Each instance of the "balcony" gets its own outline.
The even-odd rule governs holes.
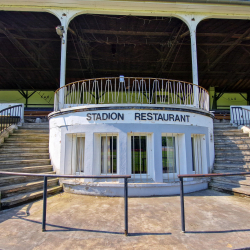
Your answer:
[[[143,78],[127,77],[119,76],[121,77],[101,78],[90,79],[73,82],[62,87],[55,92],[54,111],[59,111],[62,109],[88,105],[102,105],[107,104],[111,105],[115,104],[154,105],[158,104],[165,105],[187,106],[192,107],[206,111],[209,111],[209,95],[207,90],[202,87],[187,82],[169,79],[153,78]]]

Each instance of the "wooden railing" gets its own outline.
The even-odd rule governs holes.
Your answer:
[[[66,85],[55,91],[54,110],[57,111],[64,108],[92,104],[165,104],[170,105],[172,104],[193,106],[202,110],[209,111],[209,93],[203,88],[194,84],[182,81],[156,78],[136,78],[119,76],[121,77],[105,78],[100,78],[77,81]]]

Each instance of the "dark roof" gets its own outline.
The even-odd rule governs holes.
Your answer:
[[[114,16],[104,15],[80,15],[71,21],[68,32],[67,65],[66,83],[87,78],[115,76],[123,75],[128,76],[151,77],[158,77],[181,80],[192,82],[192,69],[190,37],[188,27],[179,19],[171,17]],[[55,31],[55,27],[60,24],[59,20],[50,13],[20,12],[1,12],[0,19],[0,89],[47,89],[56,90],[59,86],[61,43],[60,38]],[[235,20],[209,19],[201,22],[197,29],[197,42],[199,77],[199,84],[204,87],[214,86],[223,91],[248,92],[250,81],[250,34],[250,20]]]

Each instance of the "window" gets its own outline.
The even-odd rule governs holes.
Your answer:
[[[166,173],[176,173],[176,158],[175,141],[175,137],[173,136],[162,136],[162,162],[163,174]]]
[[[206,158],[205,141],[205,135],[193,134],[191,138],[192,152],[192,169],[195,173],[196,174],[201,174],[206,173],[206,165],[207,165],[205,160]]]
[[[131,136],[131,173],[134,174],[147,174],[147,136],[143,136],[139,135],[140,136],[133,136],[135,135]]]
[[[186,173],[186,168],[185,170],[186,163],[186,159],[185,138],[185,134],[175,133],[163,133],[161,138],[162,148],[162,165],[163,181],[166,182],[170,182],[178,180],[178,175],[182,173]]]
[[[104,137],[102,134],[101,139],[101,174],[117,174],[117,136],[109,135],[106,134]]]
[[[84,160],[85,144],[85,137],[77,137],[76,140],[76,173],[80,173],[78,174],[84,173]]]
[[[71,174],[76,175],[74,174],[79,175],[84,174],[84,170],[85,150],[85,139],[84,134],[70,134],[70,136],[68,136],[69,143],[69,147],[66,153],[67,156],[68,154],[68,162],[66,165],[66,166],[70,166],[71,170],[70,171]]]

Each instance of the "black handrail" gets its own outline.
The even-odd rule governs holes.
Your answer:
[[[131,175],[105,175],[97,176],[71,175],[66,175],[46,174],[42,174],[24,173],[10,172],[4,171],[0,171],[0,176],[1,174],[5,175],[26,176],[31,176],[42,177],[44,178],[43,197],[43,209],[42,228],[42,232],[46,232],[46,218],[47,198],[47,179],[48,177],[67,178],[83,178],[104,179],[108,179],[106,178],[116,179],[123,178],[124,180],[124,218],[125,228],[124,232],[125,236],[128,236],[128,180],[126,179],[131,178]]]
[[[193,178],[210,177],[227,176],[233,176],[246,175],[250,175],[250,172],[238,172],[234,173],[221,173],[215,174],[217,173],[211,174],[188,174],[178,175],[178,177],[180,180],[180,193],[181,211],[181,216],[182,232],[185,233],[185,218],[184,203],[184,199],[183,182],[183,178]]]
[[[22,105],[16,105],[14,106],[13,106],[6,108],[2,110],[0,110],[0,133],[2,133],[5,129],[14,124],[18,124],[21,120],[22,116]]]
[[[231,107],[231,115],[230,113],[231,118],[231,122],[238,125],[250,125],[250,110],[246,109],[242,107]]]

